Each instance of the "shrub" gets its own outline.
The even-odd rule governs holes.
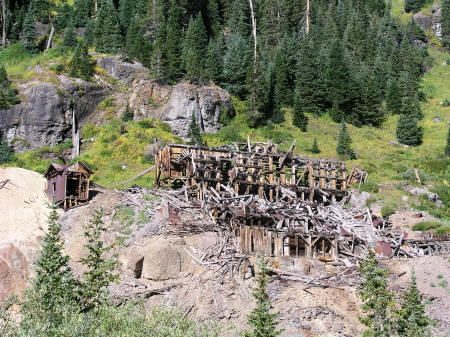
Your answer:
[[[432,221],[423,221],[425,222],[420,222],[414,225],[412,228],[415,231],[425,231],[433,229],[437,229],[442,226],[440,223]]]
[[[396,211],[397,205],[384,205],[381,210],[381,214],[383,218],[387,217],[395,213]]]
[[[154,128],[154,120],[152,119],[142,119],[144,120],[140,120],[137,122],[139,126],[143,128],[143,129],[147,129]]]
[[[443,102],[443,106],[446,107],[450,106],[450,100],[448,99],[444,99]]]
[[[366,181],[365,183],[361,185],[361,189],[359,190],[366,192],[373,193],[377,193],[379,192],[379,188],[377,183],[370,181]]]

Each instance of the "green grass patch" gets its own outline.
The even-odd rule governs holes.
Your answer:
[[[445,223],[443,224],[438,222],[432,221],[423,221],[425,222],[420,222],[414,225],[412,228],[415,231],[431,231],[439,235],[446,235],[450,234],[450,223]],[[438,277],[439,279],[439,274]]]
[[[387,217],[395,213],[397,208],[397,205],[393,204],[389,205],[384,205],[381,210],[381,213],[382,217]]]

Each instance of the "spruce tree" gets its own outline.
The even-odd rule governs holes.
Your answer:
[[[130,26],[132,21],[135,16],[136,12],[136,6],[135,8],[137,1],[135,0],[120,0],[119,3],[119,20],[123,31],[126,32]]]
[[[128,121],[132,121],[134,117],[134,114],[129,105],[129,103],[127,100],[127,104],[125,110],[122,115],[122,121],[126,122]]]
[[[384,120],[384,114],[381,108],[382,102],[379,91],[374,80],[373,75],[368,74],[365,78],[365,84],[363,87],[363,97],[364,111],[361,119],[363,124],[378,127],[381,125]]]
[[[63,318],[60,310],[62,306],[75,303],[76,299],[74,291],[77,284],[73,277],[71,269],[69,266],[69,256],[64,255],[64,240],[61,235],[61,226],[57,212],[57,206],[54,201],[49,205],[50,211],[48,218],[48,230],[44,237],[41,253],[36,263],[36,274],[29,297],[29,301],[24,305],[33,306],[35,310],[25,310],[29,315],[39,317],[47,321],[50,327],[58,325]]]
[[[285,34],[276,49],[274,58],[275,84],[276,95],[279,100],[279,107],[292,106],[294,98],[295,78],[296,61],[297,45],[295,36]]]
[[[4,90],[0,88],[0,110],[5,110],[9,108],[10,106],[10,104]]]
[[[404,3],[405,12],[408,13],[410,12],[415,13],[421,10],[421,9],[425,4],[426,1],[424,0],[405,0]]]
[[[140,20],[138,16],[135,16],[130,23],[127,30],[126,39],[125,43],[127,56],[131,59],[138,59],[140,55],[143,42],[142,40],[141,33]]]
[[[297,95],[294,103],[293,118],[293,124],[304,132],[308,131],[307,130],[308,118],[305,116],[302,103],[299,97]]]
[[[94,33],[95,38],[94,39],[95,46],[97,51],[104,53],[116,53],[120,51],[122,44],[122,38],[120,32],[120,28],[118,20],[117,12],[115,8],[112,0],[104,0],[98,12],[97,17]]]
[[[218,84],[222,81],[223,64],[224,50],[225,52],[223,35],[219,35],[217,39],[213,40],[210,40],[207,50],[205,64],[205,78],[210,81],[212,81]]]
[[[173,84],[182,76],[182,62],[181,58],[182,50],[182,39],[183,37],[181,24],[182,20],[182,10],[178,1],[172,0],[170,2],[170,7],[168,11],[167,23],[165,29],[165,39],[162,43],[163,53],[162,65],[163,69],[163,77],[166,82]]]
[[[74,18],[76,26],[85,27],[86,27],[91,20],[92,15],[94,12],[94,0],[74,0]]]
[[[319,147],[318,146],[317,140],[315,137],[314,140],[312,147],[310,151],[313,153],[317,154],[321,153],[321,151]]]
[[[35,19],[42,23],[49,23],[49,18],[51,6],[51,4],[49,0],[31,0],[30,3],[30,8],[32,9],[33,13]]]
[[[116,270],[119,265],[118,261],[113,258],[107,258],[106,256],[112,248],[112,246],[106,246],[102,240],[102,236],[107,230],[102,220],[103,212],[102,208],[93,212],[90,222],[84,226],[85,231],[84,234],[87,241],[84,246],[88,252],[87,256],[81,259],[82,264],[88,269],[83,274],[83,280],[80,287],[80,297],[85,310],[95,309],[108,300],[108,286],[111,282],[115,281],[118,277]]]
[[[396,80],[391,78],[388,82],[387,86],[386,99],[386,108],[389,113],[394,114],[400,114],[401,112],[402,103],[401,98],[401,93],[400,89]]]
[[[250,56],[248,39],[236,34],[234,34],[228,37],[226,45],[226,51],[224,55],[223,74],[223,87],[232,94],[237,96],[242,99],[244,98],[247,93],[247,89],[245,83],[247,72],[250,63],[249,54]]]
[[[21,38],[24,45],[25,50],[29,53],[35,53],[38,51],[36,43],[36,30],[34,14],[31,8],[27,11],[24,22],[23,27],[22,36]]]
[[[88,20],[85,29],[84,36],[84,40],[87,46],[91,46],[94,44],[95,34],[95,22],[92,20]]]
[[[9,144],[7,139],[0,134],[0,164],[2,164],[10,162],[14,153],[13,150]],[[0,105],[1,105],[1,98],[2,92],[0,89]],[[0,107],[2,110],[1,106]]]
[[[393,335],[393,330],[392,313],[394,305],[394,294],[387,289],[387,279],[388,271],[380,266],[378,262],[375,258],[375,254],[371,248],[369,248],[369,254],[366,260],[361,261],[359,269],[363,279],[360,284],[359,292],[358,292],[363,303],[361,309],[366,313],[366,317],[360,317],[360,321],[367,327],[362,336],[385,337],[389,337]]]
[[[194,112],[193,111],[191,118],[191,122],[189,126],[188,132],[188,136],[190,139],[190,144],[195,144],[199,145],[202,144],[202,137],[201,135],[199,126],[198,126]]]
[[[350,159],[356,159],[356,156],[351,146],[352,141],[345,122],[346,121],[342,120],[338,137],[338,144],[336,150],[336,151],[339,155],[344,156]]]
[[[198,13],[196,18],[191,18],[186,35],[185,36],[183,47],[183,52],[182,56],[184,61],[186,72],[186,78],[192,81],[198,81],[204,77],[205,69],[204,65],[206,56],[207,46],[207,38],[206,31],[201,14],[202,13]]]
[[[269,272],[262,256],[258,256],[258,273],[256,279],[257,286],[253,290],[253,294],[252,294],[256,301],[256,306],[250,313],[247,318],[248,325],[252,328],[252,331],[245,331],[245,337],[275,337],[281,334],[284,331],[277,329],[279,313],[272,313],[273,306],[268,295],[266,288],[269,277]]]
[[[206,25],[209,32],[209,36],[216,38],[219,36],[221,27],[220,3],[220,0],[208,0],[207,9],[207,15],[208,21]]]
[[[86,44],[83,40],[80,40],[76,48],[72,58],[69,65],[70,70],[69,71],[69,76],[74,77],[81,78],[86,81],[90,80],[94,73],[94,65],[91,57],[88,52],[88,48]]]
[[[447,157],[450,157],[450,125],[448,131],[447,136],[447,140],[445,150],[444,152]]]
[[[399,142],[406,145],[415,146],[422,144],[423,131],[421,127],[418,125],[418,121],[416,117],[409,115],[401,114],[398,120],[396,131],[397,138]]]
[[[65,30],[62,45],[70,49],[74,49],[77,45],[77,42],[75,28],[74,24],[72,20],[71,19]]]
[[[396,312],[397,319],[396,320],[396,328],[398,336],[403,337],[425,337],[430,335],[430,332],[428,328],[430,321],[426,315],[425,310],[425,305],[423,304],[422,295],[418,289],[414,269],[411,272],[411,282],[407,290],[401,295],[400,308]]]

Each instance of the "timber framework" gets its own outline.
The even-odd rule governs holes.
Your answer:
[[[178,188],[186,185],[189,199],[203,200],[205,196],[205,191],[212,187],[218,194],[229,194],[230,187],[238,195],[256,195],[270,201],[279,200],[283,194],[294,195],[302,200],[316,201],[322,203],[340,201],[348,195],[348,188],[349,184],[359,181],[363,182],[367,174],[362,170],[354,168],[348,176],[346,164],[339,161],[319,159],[315,159],[293,154],[295,141],[287,152],[280,151],[277,144],[267,143],[235,143],[213,148],[198,146],[175,144],[167,144],[155,157],[156,171],[156,183],[157,187]]]

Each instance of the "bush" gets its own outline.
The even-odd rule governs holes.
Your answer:
[[[366,181],[365,183],[361,185],[360,191],[362,191],[372,193],[378,193],[379,191],[379,189],[378,184],[375,183],[371,181]]]
[[[450,100],[448,99],[444,99],[443,104],[444,107],[446,107],[450,106]]]
[[[245,138],[240,135],[240,131],[241,131],[239,126],[234,124],[231,124],[221,129],[217,134],[217,135],[221,141],[226,142],[241,142],[245,141]]]
[[[416,180],[415,170],[412,168],[408,168],[405,172],[401,173],[401,176],[403,179],[404,180],[412,182],[415,182]],[[426,182],[426,181],[430,180],[430,177],[423,172],[422,170],[418,169],[418,174],[420,178],[422,183]]]
[[[138,125],[144,129],[148,129],[156,127],[154,125],[154,120],[152,119],[143,119],[138,121]]]
[[[441,227],[442,225],[442,224],[437,222],[431,221],[423,221],[425,222],[420,222],[414,225],[412,228],[415,231],[427,231],[433,229],[437,229]]]
[[[381,210],[381,214],[383,218],[387,217],[395,213],[396,211],[397,205],[384,205]]]

